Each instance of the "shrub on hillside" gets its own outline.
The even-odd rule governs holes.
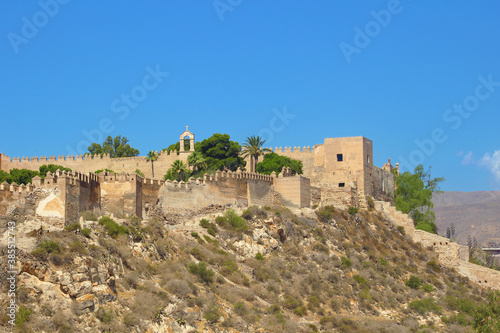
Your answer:
[[[359,209],[357,207],[351,206],[348,209],[348,213],[351,215],[356,215],[354,214],[358,213]]]
[[[213,282],[213,278],[215,274],[213,270],[207,268],[208,264],[204,262],[200,262],[197,264],[193,262],[189,264],[188,269],[189,272],[194,275],[197,275],[204,283],[209,284]]]
[[[123,234],[127,234],[129,233],[129,229],[127,227],[123,226],[120,225],[113,220],[108,216],[105,216],[100,219],[99,220],[99,224],[103,225],[106,229],[111,237],[116,238],[120,235]]]
[[[412,275],[405,283],[406,285],[407,286],[413,289],[419,289],[421,285],[421,282],[419,278],[415,276]]]
[[[441,314],[441,307],[435,303],[434,299],[429,297],[430,298],[426,298],[419,300],[415,300],[409,303],[408,307],[414,310],[419,313],[419,314],[424,315],[429,312],[431,312],[437,314]]]
[[[74,223],[70,225],[69,225],[64,228],[65,230],[70,231],[80,230],[82,229],[80,224],[78,223]]]
[[[316,213],[317,216],[320,221],[325,223],[328,222],[333,219],[333,213],[335,210],[334,206],[328,205],[330,206],[325,206],[318,210]]]
[[[248,229],[248,227],[247,223],[245,219],[237,215],[235,211],[233,209],[229,209],[229,210],[225,212],[223,216],[220,216],[216,218],[216,223],[222,227],[228,229],[240,232],[242,232]]]

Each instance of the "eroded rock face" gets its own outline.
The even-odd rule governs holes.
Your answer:
[[[36,294],[38,300],[37,305],[42,306],[44,305],[49,306],[54,309],[59,308],[65,309],[70,307],[72,301],[69,295],[65,293],[60,289],[59,285],[48,282],[42,281],[35,276],[30,274],[26,272],[22,272],[18,277],[18,286],[26,288],[30,292]]]

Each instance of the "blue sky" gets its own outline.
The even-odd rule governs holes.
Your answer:
[[[419,163],[432,167],[432,175],[446,177],[442,190],[476,191],[500,189],[500,19],[500,3],[492,1],[374,1],[359,3],[326,0],[312,1],[282,0],[150,1],[146,2],[43,0],[41,1],[6,1],[0,14],[0,54],[2,129],[0,152],[12,157],[74,154],[84,152],[90,141],[103,141],[107,135],[123,135],[144,155],[150,150],[160,150],[175,142],[187,124],[199,141],[217,132],[230,134],[232,139],[241,142],[251,135],[263,135],[271,146],[310,146],[323,142],[324,137],[364,136],[374,141],[374,163],[380,166],[390,158],[407,169]]]

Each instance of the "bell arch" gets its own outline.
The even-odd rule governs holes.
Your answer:
[[[180,135],[180,153],[187,152],[194,152],[195,137],[193,133],[192,132],[188,130],[188,126],[186,126],[186,130]],[[189,151],[186,151],[185,148],[185,142],[186,138],[189,138],[189,144],[190,146]]]

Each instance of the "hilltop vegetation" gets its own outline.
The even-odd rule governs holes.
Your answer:
[[[282,207],[253,207],[240,211],[215,207],[150,219],[99,217],[90,211],[84,214],[89,229],[83,233],[83,226],[76,225],[59,232],[44,233],[37,241],[37,247],[20,256],[25,263],[19,286],[19,300],[23,315],[16,329],[21,332],[42,331],[78,332],[87,327],[99,332],[152,331],[162,328],[182,332],[201,331],[228,332],[232,329],[241,332],[252,332],[261,329],[267,332],[466,332],[496,332],[499,327],[500,295],[478,287],[452,270],[439,265],[433,252],[414,243],[391,223],[374,210],[342,210],[327,206],[316,210],[304,209],[293,212]],[[50,299],[46,294],[52,287],[71,295],[69,299]],[[1,312],[0,323],[5,326],[6,316]],[[50,277],[39,283],[38,277]],[[176,222],[168,226],[164,220]]]
[[[423,165],[419,165],[415,168],[414,173],[406,172],[399,174],[395,174],[395,205],[398,210],[410,216],[414,222],[415,228],[437,234],[437,227],[435,223],[436,218],[433,209],[434,205],[432,201],[433,194],[439,191],[439,183],[445,180],[443,177],[439,178],[431,178],[431,168],[425,171]]]
[[[65,171],[73,171],[69,168],[67,168],[60,165],[49,164],[40,166],[39,171],[30,170],[26,169],[19,169],[15,168],[7,172],[3,170],[0,170],[0,183],[4,182],[4,181],[10,184],[14,182],[19,185],[31,183],[33,178],[37,176],[41,177],[43,180],[48,172],[54,173],[58,170]]]

